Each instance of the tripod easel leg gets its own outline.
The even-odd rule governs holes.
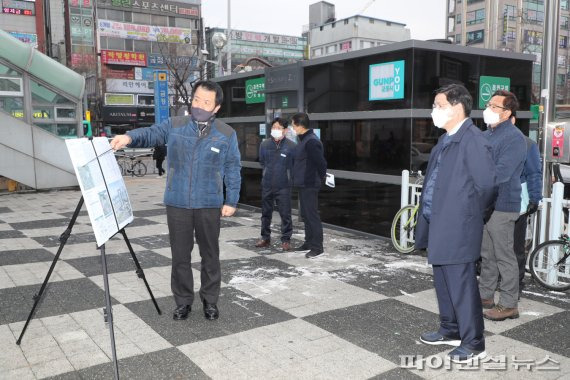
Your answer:
[[[143,280],[146,287],[148,291],[154,305],[159,315],[163,314],[162,313],[156,301],[148,283],[144,274],[144,272],[136,256],[128,238],[124,229],[124,228],[119,231],[122,235],[126,243],[128,248],[136,267],[136,272],[137,276]]]
[[[20,345],[23,337],[39,303],[45,290],[46,286],[58,260],[61,253],[71,233],[73,227],[84,202],[84,198],[81,197],[70,221],[66,230],[60,235],[59,239],[60,245],[46,276],[38,293],[33,296],[34,304],[30,312],[26,322],[22,331],[16,343],[18,345]]]
[[[114,375],[116,380],[120,379],[119,378],[118,363],[117,359],[115,341],[112,309],[107,270],[105,251],[105,246],[104,244],[100,247],[101,253],[102,266],[104,285],[106,306],[104,310],[104,314],[105,322],[107,322],[109,327],[111,342],[111,347],[112,355],[114,366]]]

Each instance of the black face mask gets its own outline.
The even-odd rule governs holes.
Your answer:
[[[214,112],[204,110],[204,109],[197,107],[192,106],[191,109],[191,114],[194,119],[198,122],[206,122],[213,118],[215,114],[214,113]]]

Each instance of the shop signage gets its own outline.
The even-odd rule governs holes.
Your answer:
[[[199,8],[194,6],[189,6],[186,4],[177,3],[168,1],[152,1],[130,0],[98,0],[97,2],[99,7],[106,8],[114,8],[122,10],[127,10],[144,13],[162,13],[172,15],[176,14],[194,17],[200,17]]]
[[[125,23],[101,19],[98,22],[98,28],[100,36],[127,39],[180,43],[185,42],[186,37],[191,38],[191,29],[186,28],[170,27],[154,26],[137,24]]]
[[[152,107],[138,107],[137,110],[137,121],[141,122],[154,123],[155,123],[155,109]]]
[[[154,69],[150,68],[142,67],[135,67],[134,70],[135,77],[134,79],[138,80],[153,81],[154,79]]]
[[[125,65],[134,66],[146,66],[146,62],[147,58],[145,53],[137,52],[132,52],[109,50],[101,50],[101,59],[102,63],[107,64]]]
[[[125,123],[136,122],[137,118],[137,111],[136,107],[124,107],[108,106],[104,106],[102,114],[104,122],[109,123]]]
[[[484,76],[480,76],[479,87],[479,109],[484,109],[491,98],[493,93],[498,90],[503,90],[510,91],[510,78],[502,77]]]
[[[72,67],[82,66],[83,65],[90,66],[94,66],[95,64],[95,58],[93,53],[89,54],[88,52],[87,54],[81,53],[72,53],[71,56],[71,63]]]
[[[159,123],[169,118],[169,109],[168,86],[168,72],[165,70],[156,70],[154,76],[155,74],[155,89],[154,93],[155,105],[154,109],[155,113],[155,123]]]
[[[172,56],[168,55],[166,56],[158,54],[148,54],[148,67],[164,67],[168,64],[171,64],[177,67],[184,66],[190,66],[193,68],[198,69],[198,58],[194,56]]]
[[[245,91],[246,95],[245,100],[246,104],[263,103],[265,102],[265,92],[264,94],[265,86],[265,77],[247,80],[246,79],[245,86]]]
[[[14,0],[2,0],[2,13],[18,15],[22,15],[31,16],[35,15],[35,3],[33,2]]]
[[[104,78],[108,78],[123,79],[133,80],[137,78],[135,78],[134,68],[126,68],[126,70],[113,69],[108,67],[107,65],[103,65],[102,68],[102,73]]]
[[[8,32],[9,34],[23,42],[33,46],[35,48],[39,47],[38,46],[37,41],[37,35],[35,34],[26,33],[14,32]]]
[[[291,45],[305,45],[305,39],[293,36],[280,35],[260,33],[251,32],[235,30],[231,30],[231,39],[238,41],[248,41],[266,43],[276,44]]]
[[[153,82],[138,80],[109,79],[106,79],[106,89],[108,92],[131,93],[154,94],[154,89]]]
[[[105,105],[134,105],[135,103],[134,94],[123,94],[109,93],[105,93]]]
[[[369,70],[369,100],[383,100],[402,99],[404,98],[405,72],[405,60],[399,60],[401,61],[396,61],[370,65]]]

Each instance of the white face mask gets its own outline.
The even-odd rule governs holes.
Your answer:
[[[271,136],[276,140],[281,140],[279,139],[283,138],[283,134],[281,130],[276,129],[272,129],[271,132]]]
[[[439,128],[444,128],[445,124],[451,119],[450,111],[452,111],[450,109],[446,109],[434,108],[432,111],[431,115],[434,125]]]
[[[483,113],[484,121],[487,125],[493,125],[498,124],[500,120],[500,116],[499,114],[492,111],[491,108],[487,107],[484,111]]]

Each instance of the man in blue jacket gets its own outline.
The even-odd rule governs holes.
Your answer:
[[[514,250],[517,258],[519,273],[519,300],[524,286],[524,281],[526,261],[526,252],[525,247],[527,224],[528,217],[538,210],[539,203],[542,198],[542,167],[538,145],[532,140],[525,136],[527,147],[527,154],[520,180],[522,189],[521,192],[521,204],[520,215],[515,223],[514,236]]]
[[[494,211],[484,229],[481,256],[481,272],[479,280],[479,286],[483,308],[488,309],[484,314],[485,318],[495,321],[518,318],[519,276],[518,262],[513,248],[515,223],[518,218],[521,205],[521,184],[520,180],[527,152],[527,146],[523,133],[511,123],[511,118],[518,108],[518,101],[513,93],[500,89],[493,94],[483,114],[484,120],[488,127],[484,134],[493,150],[493,157],[496,167],[496,183],[498,190]],[[499,302],[495,305],[494,298],[499,276],[501,280],[499,286],[500,295]]]
[[[291,248],[290,241],[292,234],[291,203],[291,189],[292,185],[291,176],[293,157],[293,151],[296,145],[290,140],[284,137],[287,130],[287,120],[281,118],[277,118],[272,122],[271,133],[271,137],[265,140],[260,144],[259,157],[259,161],[263,169],[262,180],[262,205],[261,228],[261,239],[256,243],[256,247],[262,248],[270,245],[271,223],[275,200],[277,201],[279,212],[281,219],[281,244],[283,251],[289,251]]]
[[[493,163],[491,149],[481,132],[468,117],[472,107],[472,97],[463,85],[451,84],[437,90],[433,107],[432,118],[435,126],[447,130],[432,150],[426,172],[416,231],[416,249],[428,249],[428,263],[433,265],[434,281],[440,315],[440,326],[438,331],[423,333],[420,338],[423,343],[433,345],[449,345],[457,347],[448,354],[453,362],[468,362],[486,356],[483,332],[484,328],[480,296],[476,276],[476,263],[479,259],[485,212],[492,205],[495,191],[494,179],[495,168]]]
[[[323,244],[323,230],[321,221],[318,210],[318,194],[322,183],[326,176],[327,163],[324,157],[324,152],[322,143],[309,126],[311,121],[306,113],[297,113],[292,118],[292,130],[293,134],[298,136],[299,142],[295,149],[293,165],[293,187],[298,187],[301,211],[301,215],[304,220],[305,228],[305,241],[301,246],[296,248],[296,251],[308,251],[305,255],[306,258],[314,258],[318,257],[324,253]]]
[[[201,286],[199,294],[203,303],[205,319],[214,320],[219,316],[217,304],[220,291],[221,279],[219,252],[220,215],[229,217],[235,213],[238,201],[241,181],[240,171],[241,166],[236,133],[231,127],[215,119],[215,114],[220,108],[223,98],[223,91],[217,83],[209,81],[200,81],[195,84],[192,95],[191,116],[173,117],[159,124],[146,128],[131,130],[125,135],[116,136],[111,142],[111,147],[116,150],[126,146],[133,147],[147,147],[168,144],[168,168],[164,201],[166,208],[172,255],[172,268],[171,287],[176,305],[173,317],[176,321],[187,319],[194,297],[194,287],[190,255],[193,249],[195,232],[201,258]],[[224,202],[223,188],[225,183],[226,197]]]

